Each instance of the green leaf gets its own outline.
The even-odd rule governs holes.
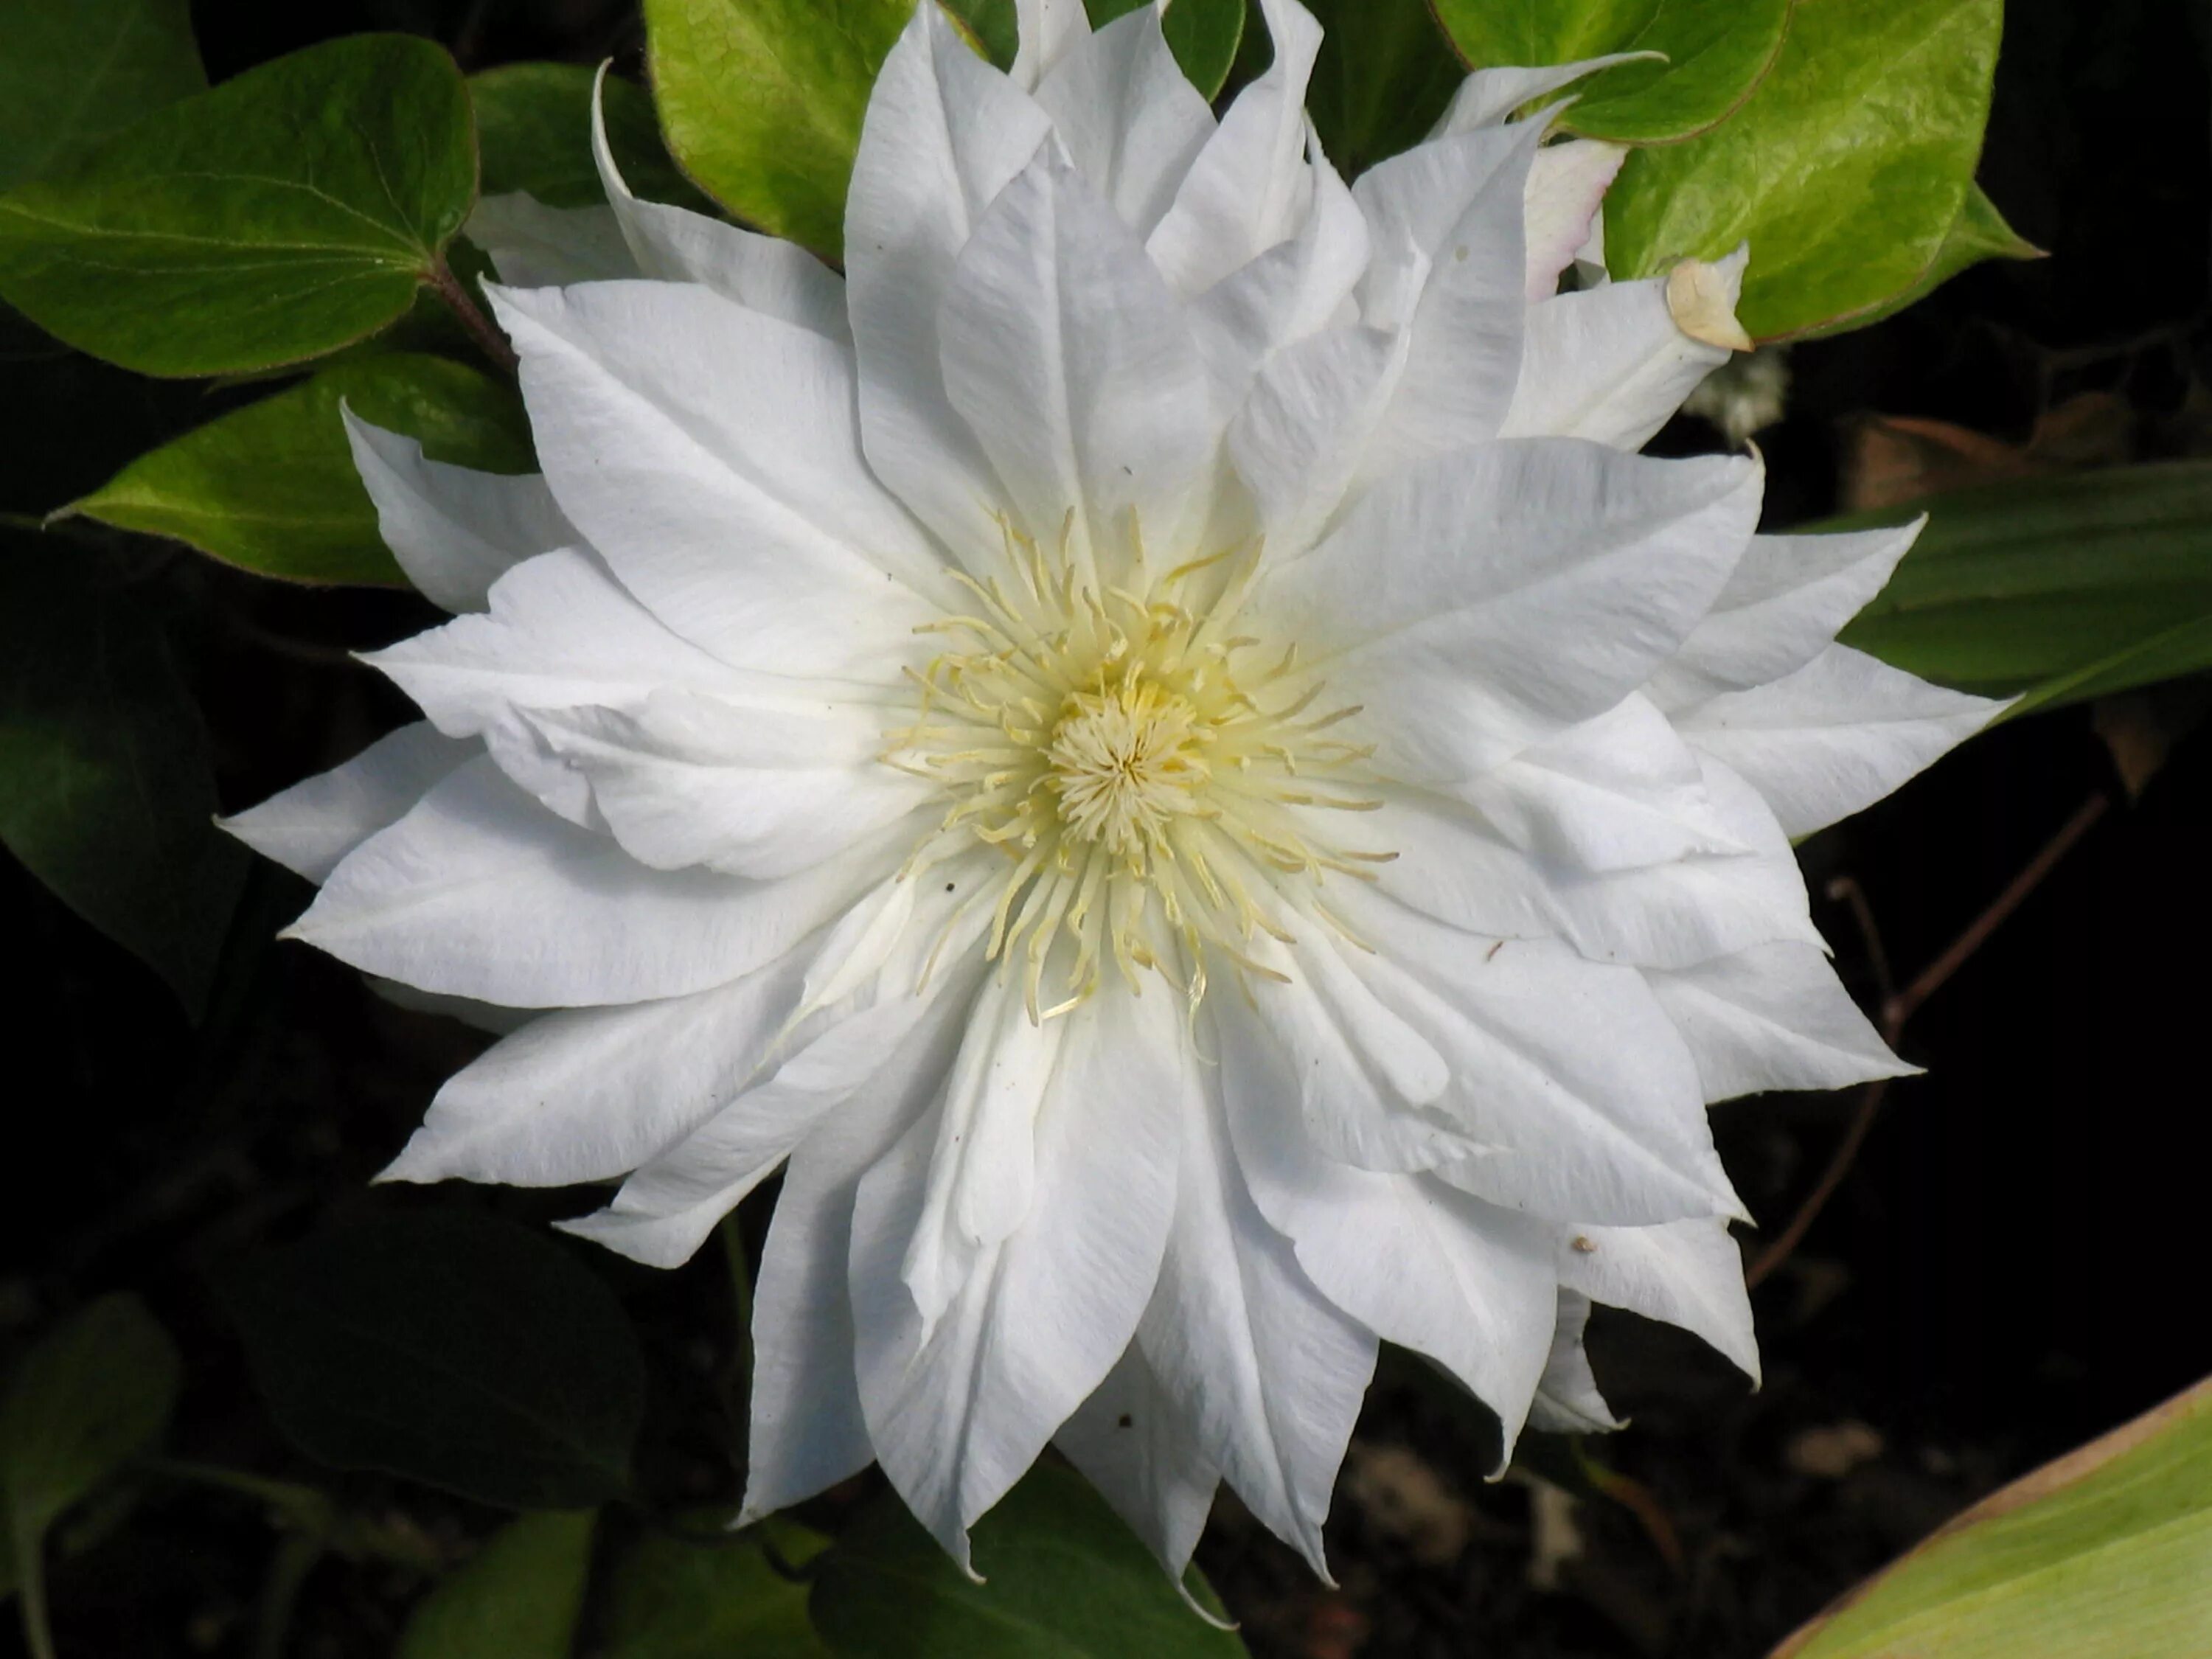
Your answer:
[[[1209,101],[1218,95],[1233,64],[1246,27],[1246,0],[1175,0],[1165,15],[1162,32],[1184,74]],[[1086,14],[1094,30],[1152,0],[1085,0]]]
[[[817,1627],[833,1651],[856,1659],[1189,1659],[1243,1654],[1239,1638],[1206,1622],[1184,1601],[1157,1562],[1085,1480],[1065,1468],[1041,1465],[973,1529],[974,1562],[985,1583],[966,1578],[891,1493],[885,1493],[853,1523],[820,1564],[811,1602]],[[1218,1609],[1194,1569],[1194,1591]]]
[[[1308,92],[1308,109],[1328,157],[1348,179],[1422,139],[1441,115],[1465,73],[1425,0],[1318,0],[1310,7],[1326,31]]]
[[[2045,481],[2006,483],[1825,524],[1820,529],[1902,522],[1924,508],[1930,521],[1886,588],[1840,635],[1841,641],[1928,679],[1988,696],[2025,695],[2015,714],[2060,705],[2212,667],[2212,461],[2131,466]]]
[[[538,1233],[473,1212],[414,1212],[384,1215],[265,1255],[235,1274],[226,1297],[244,1337],[250,1366],[280,1428],[309,1456],[335,1468],[381,1469],[489,1504],[519,1509],[577,1509],[624,1494],[643,1404],[643,1364],[629,1322],[603,1281]]]
[[[514,388],[448,359],[392,353],[331,367],[313,377],[184,434],[127,465],[108,483],[65,509],[121,528],[173,538],[216,558],[263,575],[308,583],[407,586],[381,538],[374,508],[356,473],[339,412],[343,403],[371,423],[417,438],[432,458],[495,472],[527,471],[533,463],[526,417]]]
[[[94,1491],[131,1458],[155,1445],[165,1431],[179,1389],[180,1364],[173,1340],[136,1297],[114,1293],[80,1308],[37,1343],[24,1358],[0,1401],[0,1494],[19,1557],[34,1553],[47,1528],[64,1511]]]
[[[411,1612],[396,1650],[398,1659],[568,1659],[586,1588],[596,1511],[583,1510],[525,1514],[491,1537],[480,1553],[438,1584]]]
[[[569,208],[604,204],[605,199],[591,148],[591,109],[594,70],[572,64],[538,62],[503,65],[470,77],[480,146],[482,191],[488,195],[524,191],[548,205]],[[650,98],[636,85],[610,74],[605,85],[605,105],[609,141],[625,179],[634,192],[651,199],[701,207],[704,200],[677,169],[661,143]]]
[[[842,253],[844,200],[866,106],[878,70],[912,12],[914,0],[645,0],[648,69],[668,146],[688,175],[732,212],[768,233],[796,241],[833,260]]]
[[[162,106],[204,89],[206,82],[184,0],[0,0],[0,190],[5,190]]]
[[[217,806],[201,716],[179,671],[156,601],[130,570],[58,536],[0,533],[0,841],[32,873],[87,921],[159,972],[196,1020],[204,1007],[247,866],[243,849],[212,826]]]
[[[1908,307],[1971,266],[1989,259],[2027,260],[2047,257],[2045,252],[2018,235],[1978,185],[1971,186],[1959,214],[1939,249],[1934,264],[1911,288],[1860,314],[1833,325],[1808,331],[1815,337],[1865,326]]]
[[[773,1521],[708,1545],[653,1534],[641,1540],[616,1565],[607,1584],[602,1659],[826,1659],[830,1650],[817,1636],[808,1616],[806,1586],[787,1579],[770,1565],[759,1544],[764,1537],[792,1567],[801,1567],[826,1548],[829,1540],[793,1522]]]
[[[2197,1659],[2207,1651],[2207,1585],[2212,1585],[2212,1381],[2206,1382],[2110,1434],[2035,1472],[1978,1504],[1776,1650],[1773,1659],[1897,1659],[1923,1655],[1962,1659]]]
[[[1679,143],[1638,149],[1629,157],[1606,201],[1607,263],[1617,277],[1650,276],[1686,256],[1714,260],[1748,240],[1752,254],[1738,315],[1753,337],[1773,341],[1869,317],[1911,290],[1934,266],[1966,204],[1982,140],[2001,22],[2001,0],[1800,0],[1777,62],[1741,110],[1709,132]]]
[[[474,142],[466,87],[443,49],[416,37],[365,35],[340,40],[283,58],[146,117],[81,157],[0,198],[0,294],[44,328],[78,348],[146,374],[189,375],[251,371],[317,356],[373,332],[405,312],[475,197]]]
[[[1619,52],[1657,52],[1666,58],[1619,65],[1584,82],[1563,125],[1583,135],[1638,143],[1674,140],[1712,128],[1740,106],[1775,62],[1790,22],[1792,0],[1549,0],[1543,5],[1500,6],[1496,0],[1434,0],[1438,18],[1467,61],[1475,68],[1565,64]]]

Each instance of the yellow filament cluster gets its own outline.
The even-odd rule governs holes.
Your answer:
[[[969,904],[995,896],[987,953],[1021,975],[1032,1020],[1065,1013],[1097,989],[1109,960],[1139,990],[1143,969],[1158,969],[1196,1001],[1205,992],[1209,951],[1262,977],[1282,977],[1251,956],[1257,934],[1294,944],[1293,922],[1316,916],[1344,931],[1318,892],[1329,872],[1364,878],[1392,854],[1342,848],[1312,835],[1312,809],[1364,811],[1379,805],[1346,788],[1371,751],[1324,734],[1358,712],[1354,706],[1314,713],[1323,686],[1300,665],[1295,644],[1263,651],[1261,640],[1232,632],[1258,560],[1255,545],[1191,562],[1151,579],[1139,544],[1124,582],[1102,583],[1066,554],[1046,555],[1031,538],[1007,532],[1006,577],[959,577],[976,607],[929,626],[951,641],[915,678],[921,706],[914,725],[895,734],[885,760],[939,784],[949,802],[940,830],[909,861],[909,875],[981,840],[1006,854],[1004,877]]]

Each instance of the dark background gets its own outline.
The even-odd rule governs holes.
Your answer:
[[[2090,794],[2106,793],[2114,810],[1912,1023],[1902,1046],[1929,1074],[1897,1086],[1851,1174],[1796,1253],[1756,1294],[1768,1376],[1758,1395],[1692,1338],[1602,1312],[1590,1339],[1601,1382],[1632,1427],[1589,1449],[1618,1481],[1608,1497],[1540,1437],[1521,1462],[1577,1492],[1568,1555],[1527,1478],[1484,1486],[1488,1421],[1409,1365],[1385,1366],[1331,1525],[1336,1593],[1225,1503],[1200,1556],[1261,1655],[1753,1656],[1974,1498],[2212,1371],[2212,1328],[2192,1272],[2202,1255],[2206,939],[2212,939],[2212,765],[2185,690],[2128,710],[2171,739],[2167,763],[2131,802],[2086,708],[2007,726],[1803,852],[1820,915],[1848,981],[1871,1004],[1878,976],[1863,931],[1826,884],[1856,881],[1899,981],[1936,956]],[[306,902],[305,886],[264,866],[252,875],[209,1018],[195,1030],[156,979],[0,859],[0,927],[23,968],[13,1000],[14,1136],[0,1216],[0,1351],[100,1291],[140,1291],[181,1342],[187,1368],[179,1451],[280,1474],[298,1471],[258,1403],[211,1285],[235,1261],[352,1212],[407,1204],[487,1206],[535,1220],[587,1207],[584,1194],[367,1188],[477,1038],[380,1003],[334,963],[270,937]],[[1771,465],[1770,528],[1808,521],[1917,466],[1953,483],[1957,455],[1879,418],[1922,416],[2004,443],[2025,471],[2212,452],[2206,310],[2212,203],[2205,8],[2187,2],[2012,0],[1981,183],[2047,261],[1979,269],[1873,330],[1796,349],[1789,417],[1759,436]],[[283,589],[141,542],[143,578],[168,595],[211,732],[227,810],[337,761],[406,716],[398,695],[345,655],[416,630],[431,615],[405,597]],[[77,1656],[240,1652],[270,1540],[253,1507],[150,1492],[123,1525],[56,1561],[52,1577],[62,1651]],[[236,398],[31,352],[9,363],[20,391],[0,401],[0,509],[42,513],[100,482],[124,459]],[[407,27],[447,40],[471,69],[520,58],[635,55],[636,20],[619,3],[358,0],[311,7],[196,4],[204,56],[216,79],[318,39],[368,27]],[[580,1249],[630,1306],[654,1369],[647,1478],[674,1500],[710,1500],[734,1490],[713,1394],[732,1344],[719,1261],[660,1275]],[[1740,1102],[1716,1109],[1723,1156],[1771,1237],[1810,1188],[1853,1109],[1848,1095]],[[333,1559],[307,1585],[292,1651],[331,1659],[386,1652],[421,1579]],[[455,1556],[494,1523],[489,1513],[373,1477],[345,1477],[349,1500],[395,1516]],[[1711,429],[1681,421],[1662,443],[1709,448]]]

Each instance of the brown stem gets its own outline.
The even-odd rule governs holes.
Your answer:
[[[509,342],[483,313],[441,254],[429,272],[428,282],[481,349],[499,367],[512,376],[519,371],[519,359]]]
[[[1949,946],[1901,991],[1884,997],[1879,1024],[1885,1040],[1894,1048],[1907,1022],[1975,953],[2109,810],[2110,799],[2100,791],[2087,798],[2034,856]],[[1850,1170],[1878,1114],[1891,1080],[1874,1079],[1863,1086],[1850,1122],[1820,1176],[1781,1232],[1750,1261],[1746,1274],[1747,1285],[1757,1286],[1788,1259]],[[1872,938],[1871,913],[1863,913],[1859,921]]]

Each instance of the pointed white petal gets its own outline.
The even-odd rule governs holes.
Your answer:
[[[1360,495],[1316,550],[1267,574],[1255,598],[1285,637],[1303,641],[1328,672],[1330,700],[1365,705],[1364,733],[1382,744],[1381,766],[1402,777],[1453,781],[1473,776],[1618,702],[1674,652],[1723,586],[1756,522],[1763,475],[1755,462],[1728,457],[1657,462],[1572,441],[1520,441],[1487,445],[1421,464]]]
[[[1219,430],[1209,410],[1195,346],[1180,307],[1127,228],[1066,159],[1049,146],[998,196],[960,255],[938,321],[946,394],[989,456],[1019,527],[1051,549],[1068,526],[1079,568],[1087,551],[1103,574],[1117,569],[1107,553],[1127,544],[1133,514],[1144,538],[1156,546],[1179,546],[1194,483],[1207,469]]]
[[[1030,90],[1062,64],[1091,32],[1083,0],[1015,0],[1019,41],[1009,78],[1024,90]]]
[[[465,762],[482,755],[478,744],[447,738],[425,721],[389,733],[342,765],[303,781],[220,823],[222,828],[257,852],[313,882],[323,883],[340,861],[370,836],[399,821],[441,781]]]
[[[868,459],[876,473],[958,558],[995,557],[1000,543],[995,485],[988,462],[945,398],[939,350],[938,320],[956,258],[984,209],[1031,158],[1050,131],[1050,118],[1009,80],[981,60],[933,5],[920,5],[879,72],[865,118],[846,207],[847,287],[860,368],[860,417]]]
[[[736,979],[771,960],[845,908],[886,874],[914,837],[899,829],[784,881],[758,882],[701,871],[659,872],[638,865],[614,842],[550,814],[486,760],[466,763],[436,786],[398,823],[372,837],[337,866],[311,908],[289,932],[358,967],[428,990],[526,1008],[637,1002],[689,994]]]
[[[480,198],[464,227],[464,234],[489,257],[501,283],[515,288],[534,288],[635,277],[640,273],[612,210],[601,205],[565,210],[547,206],[525,192],[515,192]]]
[[[700,283],[746,307],[831,339],[850,343],[843,284],[837,274],[797,245],[743,229],[707,215],[636,198],[623,178],[608,143],[601,94],[608,67],[603,64],[594,84],[592,141],[596,166],[622,235],[635,264],[635,274],[658,280]]]
[[[850,1273],[861,1397],[882,1466],[912,1510],[964,1568],[968,1528],[1021,1475],[1051,1437],[1097,1388],[1124,1351],[1157,1280],[1175,1198],[1177,1115],[1190,1109],[1194,1057],[1182,1024],[1183,1006],[1168,995],[1128,996],[1117,988],[1096,996],[1069,1016],[1048,1094],[1036,1111],[1035,1197],[1024,1225],[981,1252],[958,1294],[933,1324],[923,1319],[900,1268],[926,1205],[939,1126],[925,1118],[862,1180],[855,1211]]]
[[[1848,647],[1834,645],[1787,678],[1754,689],[1717,696],[1676,715],[1676,725],[1693,747],[1729,766],[1758,789],[1790,836],[1807,836],[1880,799],[1992,720],[2007,704],[1940,688]]]
[[[539,475],[495,475],[428,459],[418,441],[375,427],[341,409],[356,466],[378,512],[380,533],[416,589],[447,611],[467,612],[484,610],[490,585],[520,562],[551,550],[574,545],[579,539]]]
[[[1285,1058],[1265,1028],[1231,998],[1221,998],[1212,1023],[1220,1043],[1220,1073],[1234,1145],[1252,1196],[1266,1219],[1293,1242],[1298,1263],[1328,1298],[1378,1336],[1432,1358],[1498,1414],[1509,1454],[1547,1359],[1554,1320],[1555,1282],[1548,1230],[1541,1224],[1484,1203],[1429,1176],[1370,1173],[1333,1162],[1313,1147],[1298,1117],[1280,1109],[1293,1085]]]
[[[1566,1230],[1560,1236],[1555,1260],[1560,1285],[1600,1302],[1680,1327],[1704,1339],[1757,1383],[1761,1372],[1741,1251],[1723,1219],[1690,1219],[1641,1228],[1583,1227]]]
[[[1182,1428],[1209,1468],[1221,1469],[1255,1516],[1327,1577],[1322,1534],[1336,1474],[1376,1359],[1376,1339],[1323,1297],[1297,1263],[1290,1243],[1261,1218],[1239,1172],[1219,1101],[1212,1097],[1183,1114],[1175,1224],[1153,1299],[1139,1328],[1138,1340]]]
[[[765,672],[893,678],[915,624],[934,618],[907,583],[931,584],[940,564],[926,538],[872,477],[859,451],[852,358],[840,345],[690,284],[641,282],[495,293],[493,301],[522,358],[522,385],[550,487],[625,587],[673,630],[726,660]]]
[[[1521,370],[1501,431],[1504,436],[1562,436],[1583,438],[1627,450],[1638,449],[1674,415],[1686,398],[1731,352],[1685,333],[1668,307],[1665,278],[1614,283],[1541,300],[1528,310]]]
[[[1097,31],[1081,34],[1036,91],[1036,102],[1049,114],[1073,164],[1140,240],[1150,234],[1166,211],[1193,161],[1216,128],[1208,104],[1184,75],[1164,38],[1158,9],[1144,3]]]
[[[1695,1055],[1706,1099],[1717,1100],[1774,1090],[1830,1090],[1876,1079],[1911,1075],[1917,1070],[1898,1059],[1845,992],[1823,952],[1809,945],[1784,941],[1673,971],[1644,970],[1646,979]]]
[[[1168,1395],[1138,1345],[1133,1343],[1101,1384],[1058,1431],[1054,1442],[1151,1548],[1170,1576],[1180,1583],[1209,1515],[1220,1477],[1205,1456],[1184,1415]]]
[[[1170,210],[1146,241],[1146,250],[1176,292],[1196,296],[1291,234],[1309,209],[1314,182],[1303,161],[1306,133],[1304,93],[1322,40],[1320,27],[1297,0],[1259,0],[1275,54],[1268,70],[1241,92],[1191,167]]]
[[[1333,517],[1352,483],[1364,448],[1382,419],[1411,341],[1406,331],[1389,333],[1357,325],[1320,333],[1284,347],[1260,372],[1226,435],[1237,473],[1250,490],[1272,548],[1294,551],[1310,546]]]
[[[1559,65],[1484,69],[1471,73],[1463,81],[1431,136],[1443,137],[1505,123],[1516,110],[1595,72],[1621,63],[1664,56],[1655,52],[1624,52]]]
[[[1783,678],[1809,663],[1832,644],[1838,631],[1880,592],[1925,524],[1924,517],[1905,526],[1864,532],[1796,536],[1755,536],[1708,616],[1687,636],[1677,655],[1655,674],[1650,690],[1661,707],[1673,713],[1726,691],[1746,689]]]
[[[1583,1345],[1583,1334],[1592,1305],[1588,1297],[1562,1286],[1559,1295],[1558,1320],[1551,1356],[1538,1387],[1529,1419],[1529,1426],[1547,1431],[1579,1433],[1612,1431],[1622,1426],[1600,1393]]]
[[[1540,148],[1533,157],[1524,191],[1525,299],[1533,305],[1554,295],[1561,273],[1587,241],[1601,202],[1628,154],[1626,147],[1601,141],[1578,139]]]

